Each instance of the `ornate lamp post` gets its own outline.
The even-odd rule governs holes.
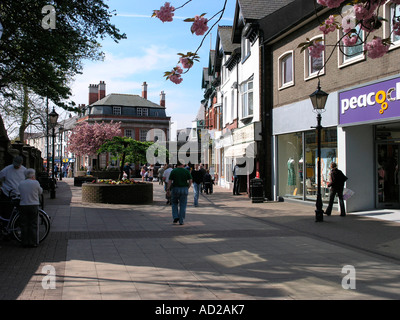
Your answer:
[[[55,178],[54,174],[55,160],[55,128],[57,124],[58,116],[53,105],[53,109],[52,111],[49,115],[49,125],[52,129],[52,178],[50,192],[50,198],[53,199],[55,198]]]
[[[316,207],[315,214],[316,222],[322,222],[323,220],[322,198],[321,193],[321,131],[322,127],[321,122],[322,119],[321,114],[325,111],[325,107],[328,96],[326,92],[322,91],[320,86],[320,82],[318,82],[318,86],[316,91],[309,96],[311,100],[313,106],[313,110],[317,115],[317,126],[315,127],[317,131],[317,194]]]
[[[60,179],[58,180],[62,181],[62,177],[63,173],[62,171],[63,165],[63,147],[62,143],[63,137],[63,131],[64,129],[62,125],[60,125],[59,127],[59,131],[60,149],[60,155],[59,153],[60,161]]]

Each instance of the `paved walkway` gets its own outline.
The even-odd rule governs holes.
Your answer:
[[[340,216],[335,212],[322,223],[314,223],[314,206],[295,203],[251,203],[246,195],[234,196],[226,190],[216,187],[214,194],[200,196],[200,204],[197,208],[192,205],[193,193],[189,194],[187,218],[183,226],[172,224],[171,207],[165,204],[162,187],[154,183],[154,205],[126,205],[86,204],[81,202],[81,188],[73,186],[73,179],[63,179],[58,185],[56,199],[46,199],[45,209],[52,218],[52,230],[48,238],[36,249],[22,249],[13,241],[0,243],[0,299],[67,300],[79,299],[202,300],[233,299],[237,300],[284,299],[400,299],[400,223],[357,215]],[[342,273],[342,267],[352,265],[356,273],[355,282],[345,281],[348,285],[355,284],[355,289],[343,289],[342,282],[347,273]],[[43,289],[51,286],[51,274],[55,275],[55,289]]]

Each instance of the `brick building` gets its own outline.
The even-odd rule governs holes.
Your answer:
[[[77,124],[83,121],[91,123],[98,122],[121,122],[121,136],[131,137],[135,140],[144,141],[168,141],[170,132],[170,118],[166,114],[166,96],[163,90],[160,94],[160,100],[159,104],[153,103],[147,99],[147,90],[148,86],[145,81],[142,85],[142,91],[141,95],[113,93],[106,95],[106,85],[104,81],[100,81],[99,84],[90,84],[88,97],[89,105],[79,105],[82,110],[82,116],[78,119]],[[85,157],[79,160],[79,165],[97,167],[97,158]],[[99,157],[99,167],[104,168],[108,165],[109,160],[108,155],[104,154]]]

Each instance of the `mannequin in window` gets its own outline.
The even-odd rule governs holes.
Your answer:
[[[295,166],[295,162],[293,158],[291,157],[290,156],[287,163],[288,167],[288,181],[287,183],[290,188],[289,187],[289,190],[291,194],[293,190],[292,190],[296,184],[296,179]]]

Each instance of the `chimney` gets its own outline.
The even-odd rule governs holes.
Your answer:
[[[88,104],[90,105],[98,100],[98,85],[92,84],[91,84],[89,86],[89,100]]]
[[[145,82],[143,82],[142,87],[142,98],[147,99],[147,83]]]
[[[98,100],[100,100],[105,97],[106,93],[106,85],[104,81],[100,81],[99,85],[98,86]]]
[[[165,107],[165,95],[164,91],[161,91],[160,96],[160,106]]]

